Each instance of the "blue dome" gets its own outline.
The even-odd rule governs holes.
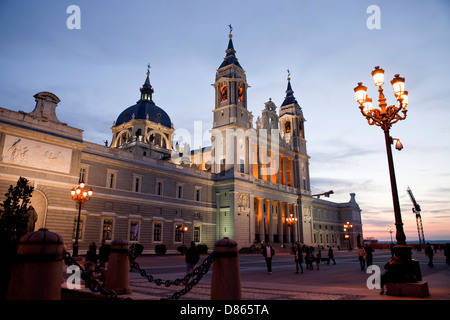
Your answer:
[[[140,100],[138,103],[125,109],[118,117],[116,121],[116,125],[120,125],[129,121],[132,120],[134,113],[134,119],[143,120],[148,120],[163,125],[163,126],[171,128],[172,123],[170,118],[164,110],[157,106],[152,102],[144,100]]]

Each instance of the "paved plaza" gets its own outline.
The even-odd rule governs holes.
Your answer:
[[[427,267],[428,260],[423,251],[419,252],[413,251],[413,259],[418,260],[421,268],[423,280],[428,282],[430,294],[428,298],[411,298],[380,295],[378,289],[367,289],[367,280],[372,274],[361,271],[356,250],[351,251],[335,251],[335,258],[336,264],[321,262],[319,271],[313,263],[314,270],[307,270],[303,263],[303,274],[295,274],[294,256],[286,252],[276,254],[273,259],[272,273],[268,274],[264,259],[261,254],[244,254],[239,256],[242,293],[243,300],[450,300],[450,266],[446,264],[443,252],[437,251],[434,258],[434,267]],[[137,258],[140,267],[156,279],[173,280],[184,277],[186,271],[184,256],[176,255],[145,255]],[[143,277],[137,271],[131,271],[130,278],[131,294],[119,296],[123,299],[128,298],[135,300],[154,300],[167,299],[174,293],[184,288],[184,285],[167,287],[163,284],[159,286]],[[209,300],[212,272],[212,268],[190,292],[182,296],[179,300]],[[389,260],[392,254],[387,250],[378,250],[374,252],[373,264],[379,266],[383,273],[383,267]],[[208,255],[202,255],[202,261]],[[322,255],[326,256],[325,250]]]

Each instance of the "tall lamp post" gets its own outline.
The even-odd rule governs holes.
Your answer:
[[[182,234],[182,244],[184,247],[184,234],[188,231],[188,227],[186,226],[181,226],[180,225],[179,230]]]
[[[296,217],[291,213],[290,213],[288,218],[286,218],[286,222],[289,227],[291,227],[291,243],[293,243],[293,226],[298,222],[298,218]]]
[[[388,232],[390,233],[391,241],[391,243],[393,243],[392,234],[394,230],[390,225],[388,228]]]
[[[73,245],[73,255],[74,257],[78,257],[78,252],[79,246],[78,242],[79,234],[80,219],[81,211],[82,204],[90,199],[93,194],[93,192],[91,188],[88,190],[85,189],[85,183],[81,180],[76,188],[74,187],[71,191],[72,199],[78,203],[78,213],[77,222],[76,233],[75,242]]]
[[[406,118],[408,99],[408,93],[405,89],[405,79],[396,74],[391,82],[398,105],[398,107],[394,105],[387,105],[382,87],[385,79],[384,74],[384,70],[377,66],[372,72],[372,77],[375,84],[378,88],[379,95],[378,100],[378,108],[372,106],[372,99],[367,96],[367,89],[360,81],[354,90],[359,107],[362,114],[367,120],[369,124],[379,126],[384,132],[388,162],[395,219],[396,235],[397,244],[394,249],[396,255],[401,261],[405,270],[410,269],[411,261],[411,250],[406,244],[406,237],[403,228],[394,168],[391,145],[396,140],[396,148],[400,151],[403,147],[398,139],[393,139],[390,135],[389,131],[392,125],[397,122]],[[410,278],[407,271],[403,280]]]
[[[351,250],[351,243],[350,239],[351,239],[350,235],[350,231],[353,227],[353,225],[349,223],[351,222],[345,222],[347,223],[343,225],[344,229],[344,233],[345,231],[346,233],[344,236],[345,239],[348,240],[348,250]]]

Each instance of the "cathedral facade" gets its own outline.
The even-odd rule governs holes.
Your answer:
[[[247,107],[247,91],[249,87],[244,69],[239,63],[230,33],[226,56],[216,72],[214,85],[215,97],[210,146],[192,150],[188,143],[181,145],[173,140],[176,129],[167,112],[154,103],[149,71],[140,92],[140,100],[119,114],[112,127],[112,139],[109,145],[100,145],[83,140],[83,131],[60,122],[55,113],[60,98],[49,92],[41,92],[35,95],[36,105],[32,112],[16,112],[0,107],[0,194],[6,193],[7,188],[22,176],[28,179],[35,188],[31,203],[37,214],[35,229],[45,227],[61,235],[70,249],[75,237],[78,209],[69,192],[82,180],[95,192],[92,198],[82,205],[79,235],[80,253],[85,252],[91,242],[111,241],[120,238],[144,245],[144,253],[153,253],[156,245],[165,243],[170,253],[182,244],[187,245],[192,241],[213,248],[215,241],[224,237],[235,239],[241,248],[249,247],[256,242],[269,241],[276,245],[297,242],[313,246],[354,247],[362,240],[361,211],[352,192],[348,203],[335,203],[314,197],[311,193],[308,157],[305,134],[305,119],[288,77],[285,98],[278,109],[272,100],[267,101],[256,120]],[[343,225],[349,221],[354,227],[344,232]]]

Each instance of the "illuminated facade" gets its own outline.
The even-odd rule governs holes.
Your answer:
[[[237,59],[230,34],[226,57],[217,70],[214,84],[215,96],[211,134],[211,146],[191,151],[188,145],[180,146],[172,140],[176,130],[168,114],[153,101],[153,90],[148,72],[137,103],[121,112],[112,127],[112,140],[109,146],[84,141],[81,130],[60,122],[56,116],[56,107],[60,101],[53,93],[43,92],[37,94],[35,111],[27,113],[0,108],[0,194],[23,175],[35,186],[32,203],[38,217],[34,228],[46,227],[60,234],[68,244],[73,237],[77,210],[69,192],[81,179],[95,191],[92,199],[84,204],[81,211],[80,253],[84,253],[90,243],[121,238],[144,245],[144,253],[153,253],[156,244],[165,244],[171,252],[193,240],[212,249],[216,240],[226,236],[235,239],[240,247],[248,247],[256,241],[272,241],[275,245],[297,241],[310,245],[348,246],[342,225],[349,220],[354,226],[349,237],[353,247],[362,236],[361,211],[352,193],[348,203],[336,203],[314,198],[310,192],[309,158],[306,148],[304,116],[288,78],[285,98],[278,110],[274,102],[269,100],[256,120],[247,107],[247,91],[249,87],[244,70]],[[299,219],[292,227],[287,225],[286,218],[291,216]],[[180,227],[188,227],[184,234]]]

